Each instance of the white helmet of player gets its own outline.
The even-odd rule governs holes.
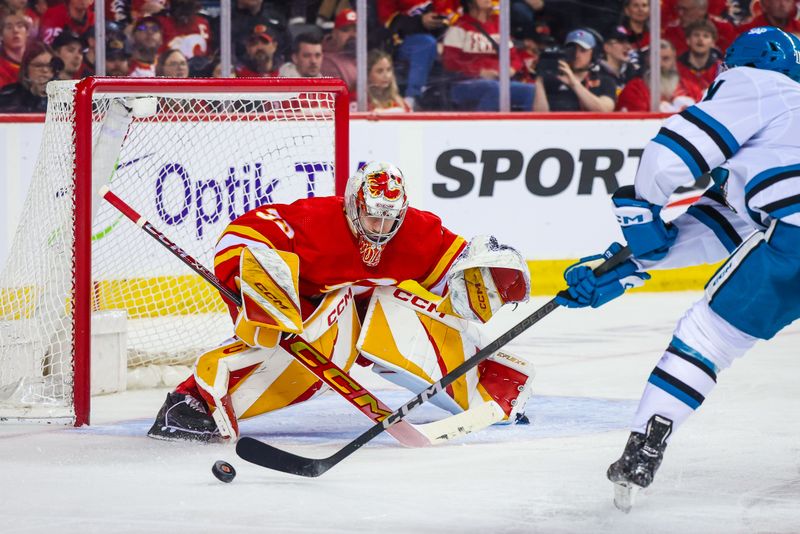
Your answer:
[[[394,165],[382,162],[370,162],[361,166],[358,170],[347,182],[345,193],[345,210],[347,219],[351,229],[359,241],[359,246],[362,259],[367,266],[374,267],[379,263],[383,248],[399,229],[407,211],[408,201],[402,172]]]

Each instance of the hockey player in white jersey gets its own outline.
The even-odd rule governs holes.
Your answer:
[[[650,485],[671,435],[703,402],[716,384],[718,374],[760,340],[768,340],[800,316],[800,73],[800,39],[773,27],[756,27],[738,37],[726,52],[726,70],[716,78],[702,101],[667,120],[654,139],[646,146],[633,186],[621,187],[613,196],[614,209],[633,258],[612,273],[596,278],[590,271],[591,259],[583,260],[566,271],[570,298],[560,298],[560,304],[572,307],[599,306],[648,278],[647,270],[679,267],[727,260],[707,283],[704,297],[693,305],[679,322],[669,345],[650,375],[632,425],[632,431],[621,458],[610,466],[606,475],[615,485],[615,505],[628,512],[636,489]],[[664,222],[659,213],[674,189],[709,171],[715,183],[688,211],[669,224]]]

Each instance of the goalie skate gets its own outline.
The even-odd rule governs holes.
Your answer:
[[[203,402],[187,394],[175,393],[168,393],[165,401],[158,413],[155,422],[148,432],[148,436],[157,439],[172,441],[192,441],[209,442],[213,440],[222,439],[213,418],[208,413]]]

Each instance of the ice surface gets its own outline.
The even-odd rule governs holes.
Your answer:
[[[384,434],[318,479],[305,479],[268,471],[239,460],[230,446],[160,442],[143,436],[167,391],[136,391],[93,399],[93,426],[81,428],[0,425],[0,531],[5,532],[166,532],[251,532],[478,533],[664,532],[675,533],[800,532],[800,397],[797,384],[800,373],[800,327],[794,325],[769,342],[763,342],[719,377],[719,384],[700,410],[675,434],[654,485],[640,494],[633,512],[626,516],[612,506],[612,486],[603,476],[609,463],[618,458],[627,437],[627,426],[647,377],[670,338],[673,325],[699,293],[631,294],[598,310],[555,310],[513,344],[513,352],[531,358],[538,370],[528,426],[494,427],[447,445],[424,449],[405,449]],[[337,396],[329,394],[311,402],[244,422],[244,433],[302,454],[328,456],[371,424]],[[364,379],[385,401],[396,407],[411,395],[371,377]],[[218,482],[209,470],[216,459],[230,460],[239,473],[231,485]],[[443,413],[427,405],[413,414],[414,422],[430,421]],[[518,320],[533,307],[521,308],[503,319]],[[511,323],[491,325],[498,332]]]

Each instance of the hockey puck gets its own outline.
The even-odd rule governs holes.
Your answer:
[[[222,460],[217,460],[212,467],[212,472],[216,478],[223,482],[228,483],[232,482],[236,475],[236,472],[232,465]]]

